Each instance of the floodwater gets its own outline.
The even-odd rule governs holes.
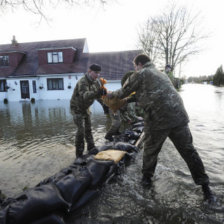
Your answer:
[[[168,139],[164,144],[160,154],[154,178],[153,186],[150,190],[143,188],[140,184],[141,176],[142,150],[137,156],[135,161],[123,170],[121,174],[113,181],[102,188],[100,196],[83,209],[81,217],[77,222],[71,216],[66,223],[103,224],[115,223],[122,224],[157,224],[161,223],[168,224],[224,224],[224,88],[219,88],[209,85],[187,84],[182,87],[180,92],[191,121],[190,126],[194,140],[194,144],[204,163],[206,171],[210,178],[211,187],[217,198],[216,206],[210,206],[204,202],[200,186],[196,186],[193,181],[186,165],[170,141]],[[10,103],[6,105],[0,102],[0,190],[9,197],[15,196],[25,188],[34,186],[47,177],[51,176],[74,161],[75,153],[74,141],[75,137],[75,128],[69,110],[69,101],[40,101],[33,104],[26,102]],[[96,106],[93,111],[92,120],[94,138],[97,146],[103,145],[104,141],[106,117],[100,109]]]

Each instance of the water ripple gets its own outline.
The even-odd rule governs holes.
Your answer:
[[[134,162],[129,166],[123,169],[120,175],[102,188],[101,195],[86,208],[86,214],[81,217],[81,223],[107,223],[128,224],[133,223],[146,224],[185,224],[222,224],[224,219],[222,207],[214,209],[209,208],[204,205],[201,187],[194,184],[187,166],[171,142],[167,140],[164,144],[158,159],[158,163],[153,180],[153,185],[150,190],[143,188],[140,183],[141,179],[142,160],[143,152],[138,153]],[[56,173],[73,162],[75,157],[75,149],[74,145],[76,130],[69,109],[69,102],[37,102],[33,105],[29,104],[14,103],[7,106],[0,104],[0,156],[1,160],[0,165],[0,189],[8,196],[14,196],[22,191],[23,187],[32,187],[44,179]],[[212,86],[200,85],[185,85],[180,93],[184,100],[185,105],[191,119],[190,126],[194,140],[194,144],[204,163],[206,171],[210,178],[212,189],[222,205],[224,204],[224,178],[223,174],[224,168],[224,137],[224,116],[220,108],[224,108],[224,99],[214,92],[221,89],[224,93],[224,88],[218,89]],[[106,116],[102,113],[92,115],[93,134],[96,145],[102,146],[105,142],[104,136],[106,131]]]

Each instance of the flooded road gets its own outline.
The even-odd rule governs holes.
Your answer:
[[[71,164],[75,158],[75,149],[74,145],[75,135],[75,128],[69,108],[69,101],[40,101],[33,104],[26,102],[14,102],[7,105],[1,104],[0,107],[0,123],[1,125],[0,132],[0,190],[6,195],[10,197],[21,192],[25,188],[34,186],[44,179],[43,178],[51,176],[63,168]],[[102,112],[95,112],[92,120],[94,137],[96,141],[96,144],[102,145],[104,140],[102,136],[104,137],[106,117]]]
[[[196,186],[193,181],[186,165],[170,141],[166,141],[160,153],[152,189],[148,190],[143,188],[140,184],[141,177],[142,151],[137,155],[135,162],[129,166],[111,183],[102,188],[101,195],[82,211],[81,223],[126,223],[155,223],[174,224],[185,223],[190,224],[203,223],[219,224],[224,223],[224,211],[222,207],[224,203],[224,89],[208,85],[187,84],[183,86],[180,92],[191,121],[190,124],[195,146],[203,161],[211,182],[211,187],[218,199],[218,207],[211,209],[203,202],[203,197],[200,186]],[[0,189],[5,195],[13,197],[19,193],[25,188],[34,186],[45,178],[51,176],[74,161],[75,155],[74,141],[75,137],[75,128],[69,110],[69,101],[40,101],[33,104],[23,102],[4,104],[0,102]],[[97,105],[93,110],[92,120],[93,124],[93,134],[97,147],[104,143],[106,117]],[[71,218],[67,223],[74,223]]]

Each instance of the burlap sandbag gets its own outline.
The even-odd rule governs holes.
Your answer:
[[[103,103],[109,107],[114,113],[123,106],[126,102],[126,100],[124,99],[113,98],[111,99],[106,96],[104,96],[103,98],[102,96]]]
[[[104,160],[111,160],[115,162],[116,163],[117,163],[123,158],[126,153],[125,151],[118,150],[108,149],[110,150],[102,151],[98,153],[94,156],[95,159]]]

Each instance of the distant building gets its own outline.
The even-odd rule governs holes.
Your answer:
[[[77,81],[85,74],[90,64],[97,63],[102,66],[101,76],[108,80],[107,86],[111,91],[120,87],[120,81],[123,75],[127,72],[134,69],[132,62],[134,58],[140,51],[136,50],[113,52],[89,53],[87,43],[85,38],[81,39],[62,40],[25,43],[18,43],[13,36],[12,44],[0,45],[0,102],[7,98],[8,102],[12,101],[31,100],[32,98],[36,100],[70,99]]]

